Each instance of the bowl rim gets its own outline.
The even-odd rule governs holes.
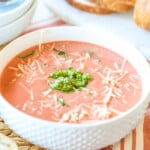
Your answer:
[[[144,99],[140,99],[136,104],[126,111],[121,114],[116,116],[112,118],[110,118],[106,120],[102,120],[92,123],[82,123],[84,124],[76,123],[62,123],[45,120],[37,117],[35,117],[24,112],[18,109],[11,104],[6,100],[5,99],[0,92],[0,100],[1,102],[1,98],[4,105],[7,105],[15,111],[16,111],[22,115],[23,115],[28,118],[33,120],[34,121],[39,121],[39,122],[47,125],[60,126],[66,127],[69,128],[75,127],[76,128],[87,128],[93,126],[97,126],[101,125],[110,124],[110,123],[118,121],[131,113],[131,112],[136,110],[143,102],[143,101],[147,101],[146,99],[150,98],[150,87],[149,89],[145,89],[147,95],[144,95]],[[72,26],[59,26],[57,27],[51,27],[38,30],[28,33],[16,39],[11,42],[6,46],[3,49],[0,53],[0,55],[3,53],[5,53],[5,49],[6,49],[12,46],[10,45],[13,44],[16,42],[18,42],[29,36],[32,36],[33,34],[37,34],[44,31],[54,30],[61,29],[59,30],[68,29],[83,30],[87,31],[88,27],[86,29],[82,27]],[[150,76],[150,68],[148,63],[143,55],[138,51],[137,52],[137,48],[131,44],[111,33],[109,33],[106,31],[99,31],[104,34],[105,32],[108,36],[109,34],[111,38],[113,37],[119,41],[124,43],[131,48],[134,52],[135,53],[140,57],[144,64],[144,67],[147,67],[148,73]],[[5,67],[4,65],[3,70]],[[97,30],[96,28],[95,32]],[[43,43],[45,43],[44,41]]]
[[[20,17],[15,19],[15,20],[10,23],[7,24],[3,26],[0,26],[0,30],[2,30],[12,25],[13,24],[14,24],[24,17],[26,15],[33,9],[35,8],[37,4],[37,0],[32,0],[33,2],[32,3],[25,13],[20,16]]]
[[[20,14],[22,15],[18,15],[17,17],[14,17],[14,19],[10,21],[8,21],[2,24],[0,24],[0,27],[2,27],[8,24],[9,24],[14,21],[21,17],[21,16],[27,12],[33,3],[34,0],[24,0],[24,2],[22,3],[17,7],[11,10],[4,13],[1,13],[0,15],[0,19],[2,19],[8,17],[12,17],[10,16],[15,15],[19,13],[23,10],[25,9],[25,11],[22,11],[24,12]]]
[[[32,0],[32,4],[30,6],[26,11],[25,13],[24,13],[13,21],[3,26],[0,26],[0,30],[2,30],[12,25],[13,24],[14,24],[25,16],[33,9],[34,9],[37,4],[37,0]]]
[[[35,11],[38,3],[37,4],[37,0],[33,0],[33,2],[29,9],[25,12],[27,13],[25,13],[17,19],[9,24],[5,25],[6,26],[1,26],[0,29],[1,34],[0,37],[1,37],[0,40],[0,45],[3,45],[11,41],[12,40],[13,40],[22,33],[27,26],[30,19],[31,21],[31,17],[32,18]],[[2,34],[7,34],[3,37],[5,38],[2,38]],[[10,33],[9,30],[12,29],[14,30]],[[16,26],[19,27],[16,31]]]

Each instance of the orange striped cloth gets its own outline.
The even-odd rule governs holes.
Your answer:
[[[134,130],[127,136],[123,139],[117,143],[113,145],[112,150],[150,150],[150,124],[149,126],[150,122],[150,105],[149,105],[145,114],[144,118]]]
[[[106,148],[100,149],[103,150],[150,150],[150,104],[149,107],[148,107],[144,117],[143,120],[141,120],[140,124],[127,136],[118,142],[113,145]],[[39,0],[38,6],[35,13],[33,18],[29,26],[21,35],[43,28],[52,27],[56,26],[67,25],[66,23],[58,18],[51,12],[50,11],[43,2],[44,1]],[[149,61],[150,63],[150,60]]]
[[[129,134],[125,137],[113,145],[106,148],[100,149],[103,150],[150,150],[150,103],[149,105],[146,112],[144,117],[134,130]]]

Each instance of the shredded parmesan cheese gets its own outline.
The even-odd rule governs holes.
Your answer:
[[[45,73],[42,68],[40,64],[36,59],[35,61],[38,67],[38,69],[43,76]]]
[[[18,64],[14,65],[13,64],[8,66],[9,72],[12,72],[11,76],[15,76],[9,82],[7,91],[12,91],[16,88],[21,89],[24,93],[25,96],[17,98],[14,96],[14,100],[16,98],[17,108],[32,115],[32,114],[40,118],[58,122],[83,123],[91,123],[99,121],[108,119],[122,113],[134,104],[129,105],[129,101],[130,97],[135,100],[140,95],[141,87],[136,83],[140,83],[140,78],[139,76],[130,65],[128,61],[120,56],[119,55],[117,60],[111,59],[112,53],[109,57],[109,52],[105,53],[106,49],[102,50],[98,54],[97,49],[92,51],[92,54],[83,50],[88,49],[88,46],[82,47],[82,51],[78,45],[76,49],[69,45],[66,45],[71,42],[54,42],[42,44],[43,35],[43,31],[41,31],[38,45],[31,50],[35,50],[35,55],[31,55],[25,59],[21,58],[17,58]],[[57,70],[64,70],[67,68],[72,68],[75,70],[84,72],[90,75],[91,79],[86,86],[81,88],[77,90],[76,86],[74,92],[65,92],[52,89],[50,85],[56,78],[49,78],[49,75],[53,72]],[[104,54],[108,54],[108,58],[110,58],[110,62],[106,62],[109,60],[105,60],[106,55]],[[18,104],[18,99],[22,99],[23,104]],[[73,82],[79,82],[81,85],[79,78]],[[127,93],[132,93],[131,96]],[[65,78],[66,74],[62,77]],[[93,49],[93,46],[90,47]],[[12,86],[15,85],[15,88]],[[21,95],[20,93],[17,95]]]
[[[41,46],[42,47],[43,32],[43,30],[41,30],[40,33],[39,43],[38,48],[39,52],[43,51],[42,50]]]
[[[100,120],[104,120],[110,118],[111,114],[112,114],[110,110],[109,112],[109,108],[108,110],[107,106],[103,105],[105,106],[93,105],[93,114],[95,119],[95,117],[98,118]]]

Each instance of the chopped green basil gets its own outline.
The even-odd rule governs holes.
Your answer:
[[[58,55],[62,55],[66,56],[66,52],[61,50],[59,50],[55,48],[53,48],[53,51],[57,52]]]
[[[57,103],[64,107],[68,107],[70,105],[66,104],[66,103],[62,97],[58,98],[57,99]]]
[[[29,57],[34,55],[35,54],[35,50],[32,50],[32,51],[26,54],[19,56],[20,58],[25,59]]]
[[[56,90],[60,90],[64,92],[70,92],[78,90],[81,90],[81,88],[86,86],[87,85],[89,80],[91,80],[91,78],[90,74],[86,73],[83,73],[79,71],[77,71],[72,68],[68,68],[65,70],[59,70],[54,72],[49,75],[49,79],[50,78],[56,79],[55,82],[49,84],[49,85],[51,88]]]

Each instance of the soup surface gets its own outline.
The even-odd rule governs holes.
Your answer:
[[[140,78],[133,66],[125,59],[121,56],[103,47],[90,43],[75,41],[54,41],[56,42],[45,43],[41,45],[35,46],[23,52],[11,60],[5,68],[1,76],[1,93],[8,101],[10,103],[18,109],[26,113],[39,118],[56,122],[79,123],[84,123],[95,122],[108,119],[120,114],[131,108],[134,104],[138,102],[141,96],[142,87]]]

